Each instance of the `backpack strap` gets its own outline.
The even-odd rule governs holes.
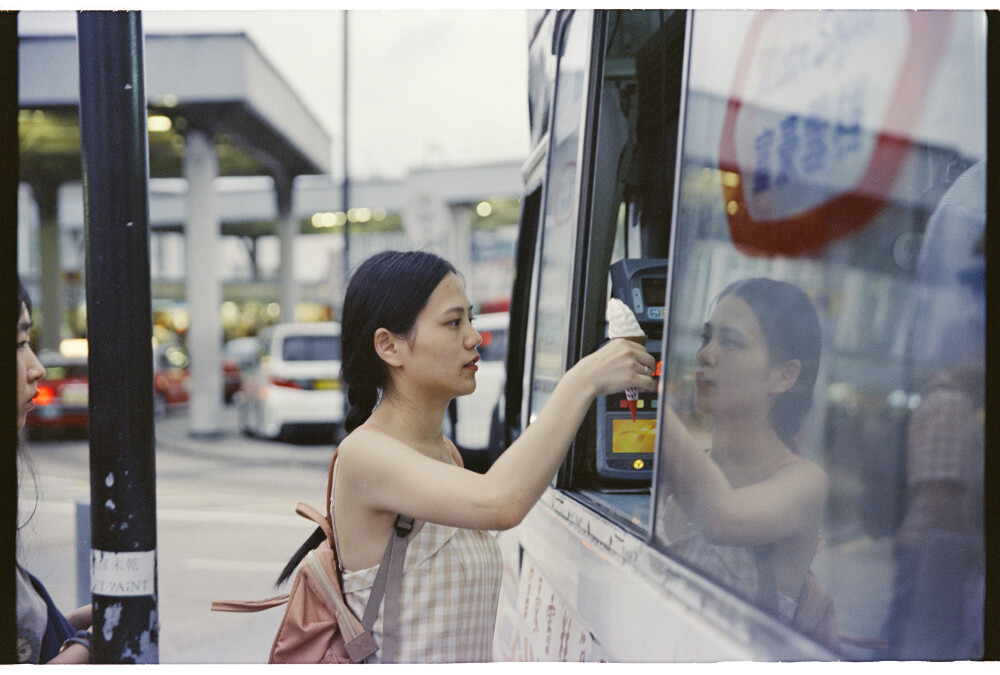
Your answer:
[[[371,633],[384,599],[385,606],[383,628],[383,636],[379,661],[394,663],[397,639],[396,620],[400,613],[399,606],[406,550],[415,519],[398,514],[396,518],[367,602],[361,624],[367,635]],[[318,523],[326,534],[337,565],[338,573],[342,573],[342,567],[337,555],[330,516],[332,501],[334,470],[337,454],[335,449],[330,465],[327,488],[326,514],[321,514],[308,504],[300,503],[296,512]],[[458,449],[452,449],[457,456]],[[459,454],[457,462],[462,462]]]
[[[296,513],[301,516],[313,521],[322,529],[330,542],[332,548],[332,528],[328,518],[323,516],[320,512],[310,505],[304,502],[299,502],[296,507]]]
[[[395,657],[399,609],[399,599],[405,559],[405,552],[414,521],[412,518],[398,515],[395,521],[392,534],[388,543],[378,570],[362,620],[362,626],[371,633],[384,595],[385,604],[382,641],[380,659],[384,663],[394,663]]]
[[[211,605],[212,611],[243,612],[245,613],[261,611],[285,604],[289,597],[288,593],[283,595],[257,601],[229,601],[225,600],[213,601]]]
[[[357,662],[363,659],[366,663],[377,647],[370,636],[384,598],[385,604],[384,616],[390,620],[384,622],[380,661],[392,663],[395,659],[397,632],[395,619],[399,616],[399,604],[406,549],[414,524],[414,519],[400,514],[396,519],[373,585],[361,624],[365,632],[345,644],[351,658]],[[330,515],[334,467],[337,456],[336,450],[331,460],[328,478],[326,513],[321,513],[309,504],[302,502],[297,503],[296,513],[314,522],[321,528],[328,539],[338,573],[340,572],[340,563],[337,557]],[[286,594],[258,601],[212,601],[212,611],[243,612],[257,612],[285,604],[290,596]],[[335,581],[342,589],[342,578]]]
[[[773,613],[778,613],[779,609],[778,591],[773,558],[773,543],[756,546],[752,548],[756,563],[757,571],[757,594],[755,603]]]

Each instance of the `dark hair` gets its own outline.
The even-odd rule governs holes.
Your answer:
[[[33,467],[24,452],[19,437],[16,446],[16,453],[18,465],[15,475],[15,512],[17,520],[15,533],[15,564],[18,564],[16,559],[21,547],[20,531],[32,518],[37,508],[37,500],[33,509],[23,523],[20,522],[20,496],[21,474],[22,466],[31,477],[37,488],[37,478]],[[22,307],[26,308],[30,316],[32,309],[32,305],[30,297],[19,276],[18,279],[18,294],[15,331],[20,324]]]
[[[793,386],[775,398],[770,414],[770,421],[781,439],[790,449],[795,450],[794,438],[813,402],[813,391],[818,373],[822,344],[818,314],[809,297],[800,289],[791,283],[767,278],[751,278],[730,284],[716,297],[716,302],[731,294],[745,301],[755,315],[764,335],[770,360],[776,363],[796,359],[801,363],[799,375]]]
[[[345,421],[345,431],[350,432],[366,421],[378,401],[379,392],[387,383],[388,370],[374,350],[374,333],[380,327],[398,335],[408,335],[412,330],[417,317],[435,288],[448,273],[458,273],[449,262],[432,253],[421,251],[385,251],[372,256],[363,262],[353,274],[346,291],[341,320],[342,360],[342,378],[347,387],[348,402],[351,406]]]
[[[32,308],[31,299],[19,276],[18,281],[18,300],[15,314],[16,316],[16,327],[20,322],[21,310],[22,306],[26,307],[30,315]]]
[[[354,271],[346,290],[341,319],[342,379],[347,386],[348,401],[351,406],[344,423],[345,431],[349,433],[365,422],[371,414],[379,399],[379,392],[387,383],[388,371],[374,349],[374,334],[379,327],[398,335],[410,335],[418,315],[441,280],[450,273],[458,274],[451,263],[432,253],[421,251],[384,251],[368,258]],[[307,553],[318,546],[326,537],[322,529],[318,527],[292,556],[280,574],[275,585],[280,586],[290,577]]]

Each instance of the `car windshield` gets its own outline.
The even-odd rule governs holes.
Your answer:
[[[303,361],[336,360],[340,359],[340,336],[326,335],[300,335],[286,337],[282,344],[282,359],[286,361]]]

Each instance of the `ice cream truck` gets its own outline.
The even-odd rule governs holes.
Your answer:
[[[608,339],[607,305],[615,297],[633,311],[657,361],[658,389],[634,400],[634,421],[625,394],[597,398],[551,487],[521,524],[498,535],[504,554],[504,575],[494,645],[496,659],[508,661],[684,662],[841,660],[967,660],[987,656],[985,585],[983,536],[984,272],[987,61],[997,56],[987,34],[998,27],[981,11],[902,11],[553,10],[528,12],[530,153],[526,163],[510,316],[506,380],[492,452],[499,455],[532,423],[566,369]],[[734,543],[706,531],[703,555],[692,555],[664,522],[675,476],[663,420],[674,415],[715,460],[722,420],[722,375],[711,381],[698,373],[726,360],[731,365],[752,346],[732,338],[710,357],[705,346],[726,338],[715,298],[733,283],[759,277],[788,283],[806,294],[823,340],[807,408],[783,448],[822,472],[824,488],[813,550],[799,563],[822,595],[834,640],[805,628],[797,615],[811,599],[785,591],[791,611],[760,601],[766,571],[756,545],[781,547],[780,535]],[[914,513],[934,490],[946,495],[949,526],[920,523]],[[942,425],[962,441],[921,437]],[[757,524],[771,507],[766,502],[754,513],[733,514]]]

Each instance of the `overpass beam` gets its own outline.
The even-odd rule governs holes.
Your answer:
[[[187,348],[191,359],[190,372],[189,433],[193,436],[213,436],[223,433],[220,425],[223,390],[221,371],[221,353],[222,331],[219,316],[222,298],[221,272],[219,268],[221,227],[217,195],[214,188],[214,181],[219,171],[215,149],[207,132],[192,129],[185,137],[184,173],[188,184],[188,213],[185,236],[187,264],[187,301],[190,320],[187,336]]]

